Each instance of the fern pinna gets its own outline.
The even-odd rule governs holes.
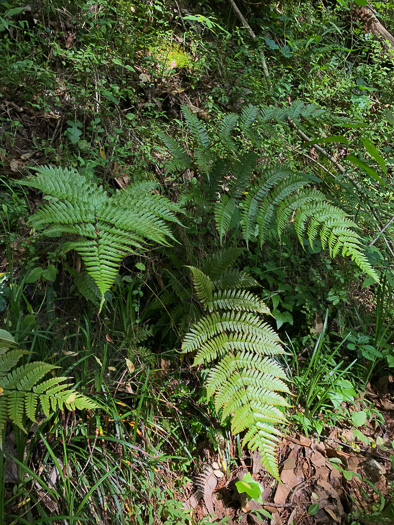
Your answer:
[[[182,348],[184,352],[196,352],[194,365],[216,363],[210,370],[206,383],[208,399],[214,395],[216,412],[221,413],[222,422],[230,415],[232,432],[236,434],[244,432],[243,444],[247,444],[250,449],[260,451],[263,465],[274,477],[279,478],[276,449],[282,433],[274,426],[286,422],[282,407],[290,406],[279,392],[289,392],[285,383],[286,375],[273,356],[284,353],[278,336],[262,319],[261,315],[270,312],[265,304],[255,295],[245,289],[245,275],[234,272],[232,276],[227,272],[227,285],[232,280],[233,289],[225,285],[218,275],[215,280],[195,267],[189,267],[192,271],[195,290],[206,314],[193,327],[185,337]]]
[[[156,183],[150,182],[135,183],[110,195],[101,187],[74,169],[48,167],[35,168],[37,175],[29,177],[20,183],[41,190],[48,201],[31,217],[31,223],[35,228],[44,230],[45,235],[50,236],[67,235],[73,239],[61,245],[64,251],[75,250],[81,257],[85,264],[88,273],[93,279],[99,290],[101,298],[100,309],[104,302],[104,295],[111,287],[117,275],[121,261],[126,255],[136,253],[144,248],[149,241],[168,246],[170,238],[174,240],[169,223],[178,222],[176,214],[181,212],[180,207],[159,194],[153,192],[156,188]]]
[[[24,420],[27,418],[34,422],[39,407],[48,418],[51,412],[57,409],[80,410],[97,408],[96,404],[85,396],[70,388],[72,384],[64,383],[68,378],[64,377],[55,377],[42,381],[45,375],[58,367],[42,362],[31,362],[21,366],[17,366],[22,356],[30,353],[19,348],[11,335],[7,331],[0,329],[0,447],[4,429],[8,419],[24,431]]]
[[[181,196],[183,203],[201,204],[205,209],[210,203],[221,243],[229,231],[239,226],[247,245],[254,240],[261,246],[270,234],[276,232],[280,237],[291,224],[301,244],[307,239],[313,250],[319,239],[323,249],[327,248],[332,258],[339,254],[349,257],[366,273],[377,281],[378,277],[363,252],[362,241],[356,230],[357,226],[342,209],[330,202],[329,197],[319,190],[320,179],[305,173],[298,172],[283,164],[267,166],[261,162],[258,152],[262,147],[263,139],[260,132],[266,128],[271,120],[282,122],[289,118],[296,119],[301,116],[307,120],[317,121],[328,118],[325,111],[314,105],[305,105],[297,101],[292,107],[282,109],[272,108],[260,109],[251,105],[244,108],[240,115],[231,114],[224,117],[218,127],[217,135],[216,152],[209,148],[212,143],[204,126],[188,108],[183,107],[184,116],[193,138],[195,167],[201,174],[201,188],[195,186]],[[161,136],[172,157],[168,169],[188,169],[192,165],[185,150],[171,139]]]

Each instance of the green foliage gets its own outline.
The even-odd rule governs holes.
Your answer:
[[[19,349],[11,335],[4,330],[0,330],[0,444],[3,435],[3,431],[8,419],[25,432],[24,421],[26,417],[35,423],[38,406],[48,418],[52,411],[65,409],[72,410],[92,409],[97,407],[96,403],[74,390],[70,389],[71,383],[63,383],[69,378],[65,377],[55,377],[42,381],[43,377],[54,370],[55,366],[42,362],[31,362],[21,366],[17,366],[22,356],[30,353]]]
[[[285,407],[289,404],[278,392],[289,392],[285,383],[286,375],[272,356],[284,353],[277,335],[261,318],[261,313],[268,313],[268,309],[256,295],[239,288],[239,280],[236,276],[233,280],[233,289],[228,285],[223,289],[199,269],[191,267],[196,292],[206,313],[191,329],[184,339],[182,347],[183,352],[196,352],[194,365],[218,362],[211,368],[206,382],[208,399],[214,395],[216,412],[221,413],[222,423],[231,415],[231,428],[234,435],[246,431],[243,441],[252,450],[259,449],[264,467],[275,477],[279,478],[276,453],[276,447],[281,435],[274,425],[286,422],[283,412],[279,407]]]
[[[75,238],[62,245],[63,251],[76,250],[85,263],[88,274],[92,277],[100,292],[101,298],[100,309],[104,302],[104,295],[111,287],[117,275],[120,263],[126,255],[136,253],[150,241],[163,245],[168,245],[168,239],[174,239],[168,223],[175,222],[180,224],[175,214],[181,212],[181,208],[158,194],[151,194],[155,184],[149,183],[135,183],[109,196],[104,189],[73,169],[48,167],[36,168],[37,174],[24,180],[20,183],[38,189],[43,192],[49,202],[43,205],[31,218],[31,223],[35,228],[43,230],[45,235],[50,236],[68,235]]]
[[[227,157],[220,156],[210,147],[211,141],[203,124],[186,108],[182,108],[194,142],[194,155],[197,165],[206,176],[207,192],[210,196],[217,229],[222,243],[229,231],[240,221],[244,240],[248,247],[250,241],[257,241],[260,247],[276,228],[279,238],[291,224],[301,244],[307,239],[312,249],[316,248],[317,239],[323,249],[327,248],[331,257],[341,254],[349,257],[358,265],[360,269],[377,281],[378,276],[363,253],[362,241],[356,230],[357,226],[342,209],[331,203],[329,197],[315,187],[322,182],[317,178],[294,170],[288,166],[279,164],[266,168],[262,166],[258,155],[253,151],[240,154],[241,144],[236,145],[235,126],[238,118],[235,114],[224,117],[219,129],[219,137],[227,153]],[[295,120],[301,117],[318,122],[322,118],[327,118],[327,112],[314,105],[305,105],[299,101],[288,108],[266,108],[260,111],[256,106],[248,105],[243,109],[239,118],[239,129],[248,140],[257,147],[261,141],[259,130],[259,122],[266,126],[273,119],[278,121]],[[171,167],[184,161],[184,149],[178,159],[176,148],[172,147],[168,149],[175,160],[171,161]]]

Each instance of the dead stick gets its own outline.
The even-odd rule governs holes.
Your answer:
[[[257,38],[256,35],[246,20],[237,6],[234,0],[230,0],[230,2],[235,12],[242,23],[248,31],[251,36],[254,40]],[[260,56],[263,68],[264,74],[270,85],[270,77],[266,61],[265,55],[263,50],[261,48],[260,52]]]
[[[370,244],[369,246],[371,246],[375,244],[375,243],[379,238],[388,228],[394,221],[394,215],[390,220],[378,234],[375,238]]]

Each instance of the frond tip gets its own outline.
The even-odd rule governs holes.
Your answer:
[[[282,408],[289,406],[282,393],[290,394],[285,382],[286,374],[272,356],[284,352],[277,334],[261,319],[260,314],[270,312],[255,294],[239,288],[230,289],[217,286],[221,281],[217,273],[215,282],[197,268],[191,268],[196,292],[205,309],[209,312],[196,323],[185,337],[182,348],[184,352],[196,352],[194,365],[216,362],[209,372],[206,384],[208,398],[214,397],[216,411],[221,414],[221,421],[231,416],[231,427],[234,434],[245,432],[243,443],[252,450],[259,448],[263,465],[274,477],[279,478],[276,449],[282,433],[274,425],[287,423]]]

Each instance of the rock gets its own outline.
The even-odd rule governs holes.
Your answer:
[[[363,466],[366,474],[370,478],[372,482],[375,482],[379,481],[382,476],[386,474],[386,470],[384,466],[379,463],[375,459],[371,458],[370,458],[368,459],[367,459]]]

